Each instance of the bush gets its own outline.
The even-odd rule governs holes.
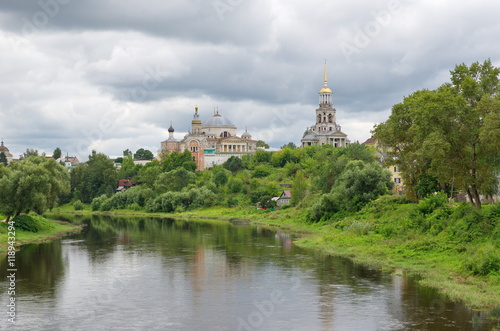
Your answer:
[[[103,203],[106,199],[107,201],[107,196],[105,195],[101,195],[101,196],[94,198],[91,203],[91,207],[92,211],[96,211],[100,210],[102,202]]]
[[[372,227],[370,223],[363,221],[358,221],[354,220],[347,229],[347,231],[351,232],[356,235],[358,236],[370,234],[369,233]]]
[[[42,226],[32,217],[28,215],[21,215],[16,217],[12,220],[15,222],[15,226],[17,230],[22,230],[31,232],[35,233],[40,231],[42,230]]]
[[[310,222],[317,222],[328,219],[334,215],[337,212],[341,210],[338,204],[338,197],[334,194],[323,194],[319,199],[308,211],[307,216],[307,220]]]
[[[259,165],[255,167],[255,168],[252,175],[252,178],[263,178],[269,176],[271,172],[271,168],[269,166],[265,165]]]
[[[82,210],[84,209],[84,205],[80,200],[76,200],[73,204],[74,210]]]
[[[444,206],[448,204],[448,199],[447,195],[443,192],[438,192],[440,193],[433,194],[419,201],[418,205],[416,207],[416,211],[417,211],[425,215],[430,214],[436,210],[437,209]]]
[[[477,275],[487,275],[491,273],[498,272],[500,271],[500,250],[495,246],[491,244],[487,244],[474,251],[469,257],[465,263],[466,269]]]
[[[203,186],[202,188],[193,188],[189,190],[180,192],[171,192],[171,191],[164,193],[153,199],[148,200],[146,204],[146,212],[161,212],[170,213],[176,211],[182,211],[194,208],[209,206],[214,203],[216,196],[213,192]]]

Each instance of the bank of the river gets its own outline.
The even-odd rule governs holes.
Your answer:
[[[389,272],[415,274],[421,284],[436,288],[453,300],[462,302],[473,309],[488,311],[492,310],[500,315],[500,278],[499,272],[486,275],[474,275],[465,268],[467,261],[474,258],[473,252],[484,248],[481,243],[453,244],[453,238],[444,237],[443,232],[436,234],[430,233],[404,232],[384,235],[373,230],[375,226],[395,226],[404,221],[415,205],[396,205],[389,208],[385,206],[379,210],[371,210],[347,216],[326,223],[305,223],[305,210],[290,208],[273,211],[260,210],[253,208],[238,207],[232,208],[216,207],[172,214],[152,214],[135,211],[114,210],[110,212],[97,214],[176,217],[189,218],[244,219],[249,220],[252,224],[275,228],[296,234],[295,245],[318,250],[326,254],[347,257],[355,262],[381,268]],[[89,210],[70,213],[92,214]],[[68,207],[55,212],[69,213]]]
[[[77,232],[81,230],[81,225],[48,219],[42,220],[43,225],[40,231],[36,232],[27,231],[17,228],[14,222],[15,232],[14,236],[8,230],[8,225],[4,222],[0,222],[0,255],[5,255],[8,251],[8,238],[13,237],[15,238],[15,242],[14,246],[18,247],[27,244],[44,242],[59,238],[71,233]],[[2,220],[5,218],[0,216]]]

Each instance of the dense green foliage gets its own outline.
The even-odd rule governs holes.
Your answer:
[[[386,160],[387,164],[398,165],[401,169],[408,196],[413,199],[422,198],[436,184],[431,181],[436,181],[442,189],[451,189],[467,193],[469,200],[480,208],[481,204],[480,195],[492,195],[498,191],[498,179],[496,175],[500,167],[500,154],[497,149],[500,144],[500,88],[499,81],[500,69],[492,66],[491,61],[487,60],[482,63],[473,63],[470,67],[463,64],[456,66],[451,73],[451,83],[444,84],[435,90],[422,90],[414,93],[392,108],[392,113],[388,120],[375,128],[375,137],[386,149],[389,156]]]
[[[41,225],[34,220],[31,216],[27,215],[20,215],[13,218],[13,219],[16,229],[32,232],[39,232],[41,229]]]
[[[316,222],[334,217],[336,213],[357,211],[370,201],[390,191],[391,185],[390,175],[375,160],[374,156],[364,145],[353,144],[346,148],[336,148],[327,145],[302,148],[294,148],[287,146],[278,152],[268,152],[259,150],[242,158],[231,157],[222,165],[200,172],[194,173],[196,166],[189,151],[164,155],[161,161],[155,160],[143,166],[136,166],[128,152],[122,159],[121,168],[117,170],[111,167],[111,161],[102,154],[93,153],[86,165],[72,174],[72,187],[74,191],[74,198],[91,205],[93,211],[107,211],[115,209],[143,210],[150,212],[175,212],[216,205],[225,206],[244,206],[253,205],[262,208],[275,208],[276,202],[272,197],[279,197],[287,187],[292,193],[292,206],[299,205],[310,213],[309,220]],[[114,193],[118,178],[129,178],[136,186],[123,192]],[[108,171],[114,182],[104,181],[102,176],[97,176]],[[81,208],[77,202],[76,207]]]
[[[60,148],[58,146],[54,151],[52,157],[56,160],[57,160],[62,157],[62,152]]]
[[[144,159],[151,160],[154,158],[154,154],[150,151],[143,148],[139,148],[134,155],[134,159]]]
[[[93,151],[86,163],[74,169],[71,173],[71,190],[75,198],[80,200],[84,203],[89,203],[96,197],[104,194],[109,196],[113,194],[117,187],[117,174],[116,169],[112,160],[104,154]]]
[[[19,161],[11,163],[6,167],[0,164],[0,212],[8,217],[16,216],[31,211],[35,211],[40,214],[56,206],[59,195],[68,192],[69,176],[65,168],[53,159],[48,159],[43,156],[30,156]]]
[[[4,165],[5,166],[9,165],[8,164],[8,160],[7,157],[3,151],[1,152],[0,153],[0,163]]]

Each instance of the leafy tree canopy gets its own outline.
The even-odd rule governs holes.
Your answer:
[[[0,152],[0,164],[4,164],[6,167],[8,164],[8,160],[4,152]]]
[[[375,137],[382,145],[387,147],[388,158],[386,162],[400,166],[406,187],[406,191],[410,198],[417,199],[416,187],[421,174],[426,173],[436,179],[441,186],[450,186],[468,194],[470,200],[479,208],[481,205],[480,194],[490,194],[495,188],[496,182],[495,170],[500,164],[500,158],[497,150],[500,143],[500,121],[499,68],[493,67],[489,59],[481,63],[476,62],[469,66],[461,64],[451,71],[451,83],[444,84],[435,90],[420,90],[405,98],[402,103],[393,106],[389,119],[375,128]]]
[[[262,140],[258,140],[256,144],[256,147],[261,147],[267,149],[271,148],[270,147],[269,145]]]
[[[0,167],[0,212],[4,214],[8,217],[17,216],[24,212],[34,211],[40,214],[44,212],[48,209],[52,209],[57,203],[59,195],[68,191],[69,187],[69,175],[66,169],[53,159],[48,159],[43,156],[30,156],[12,164],[7,167]]]
[[[79,199],[84,203],[90,203],[95,197],[103,195],[109,196],[114,193],[117,187],[117,172],[113,161],[106,155],[92,151],[92,155],[89,156],[89,160],[84,164],[72,170],[71,175],[71,188],[75,198]]]
[[[144,159],[151,160],[154,158],[154,154],[150,151],[143,148],[139,148],[134,155],[134,159]]]
[[[197,166],[191,153],[189,150],[185,150],[183,153],[173,152],[167,156],[163,158],[161,162],[162,166],[164,172],[168,172],[177,168],[182,167],[189,171],[196,171]]]
[[[60,158],[61,158],[62,154],[62,152],[60,148],[58,147],[54,150],[53,154],[53,158],[56,160]]]

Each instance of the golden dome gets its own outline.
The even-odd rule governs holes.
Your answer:
[[[332,93],[331,89],[327,87],[323,87],[319,92],[320,93]]]

